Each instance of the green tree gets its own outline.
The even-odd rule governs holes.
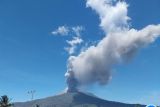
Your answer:
[[[7,95],[3,95],[5,96],[1,96],[0,101],[0,107],[12,107],[14,105],[10,103],[10,100]]]

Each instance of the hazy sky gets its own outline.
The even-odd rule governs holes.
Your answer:
[[[82,28],[81,34],[80,34],[83,41],[79,41],[74,44],[83,43],[80,45],[86,45],[85,43],[91,44],[100,40],[104,37],[104,32],[99,26],[100,20],[97,14],[89,8],[86,8],[86,1],[84,0],[30,0],[0,0],[0,95],[8,94],[14,101],[26,101],[30,99],[30,97],[27,93],[27,91],[36,90],[35,98],[41,98],[54,95],[62,92],[66,87],[64,75],[66,71],[66,64],[69,56],[66,51],[70,45],[73,46],[71,42],[66,43],[66,41],[72,39],[73,35],[77,35],[74,29],[78,26]],[[93,86],[87,87],[86,91],[93,93],[98,96],[105,99],[123,102],[136,103],[143,103],[147,104],[149,103],[160,104],[160,84],[159,86],[160,78],[160,39],[157,39],[154,43],[138,52],[135,58],[130,62],[126,64],[115,66],[112,79],[108,85],[104,86]],[[132,27],[138,30],[150,24],[160,24],[160,0],[125,0],[129,4],[128,11],[128,15],[131,19],[130,23]],[[58,34],[53,36],[53,32],[60,26],[68,27],[69,31],[64,31],[64,29],[59,29],[68,35],[66,36]]]

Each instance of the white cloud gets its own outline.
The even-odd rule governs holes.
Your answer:
[[[84,27],[80,26],[75,26],[77,27],[72,27],[72,29],[75,34],[75,35],[80,37],[81,35],[81,33],[84,29]]]
[[[97,83],[101,85],[103,85],[107,84],[112,77],[111,72],[112,74],[112,68],[114,65],[122,63],[127,61],[127,62],[134,57],[137,51],[155,41],[160,35],[160,24],[158,25],[149,25],[141,30],[137,30],[133,28],[129,28],[129,24],[126,22],[130,19],[127,15],[127,3],[118,1],[115,5],[112,4],[112,0],[87,0],[87,6],[90,7],[98,13],[101,21],[100,25],[106,34],[106,35],[97,45],[93,45],[89,47],[84,51],[83,51],[77,56],[70,56],[68,60],[68,64],[67,79],[68,80],[76,79],[76,87],[68,87],[69,90],[73,90],[71,88],[74,90],[79,86],[89,84]],[[68,85],[68,86],[72,86],[73,82],[67,81]]]
[[[69,41],[67,39],[67,43],[72,46],[78,44],[82,43],[84,41],[79,37],[73,37],[73,39]]]
[[[71,56],[69,59],[69,65],[73,66],[71,67],[72,71],[74,71],[76,77],[80,83],[84,84],[84,83],[88,84],[89,83],[93,83],[97,82],[100,84],[106,84],[111,78],[111,76],[112,66],[121,62],[127,61],[130,59],[132,59],[136,52],[141,48],[155,41],[155,40],[158,36],[156,35],[160,35],[160,25],[151,25],[139,31],[132,29],[128,31],[127,31],[112,33],[109,34],[96,45],[98,46],[93,46],[89,47],[86,51],[82,52],[77,56]]]
[[[78,45],[80,45],[83,41],[83,39],[81,37],[81,33],[84,29],[84,27],[80,26],[74,26],[76,27],[72,27],[71,29],[74,35],[76,35],[71,39],[73,40],[68,40],[66,41],[68,45],[69,43],[70,46],[65,48],[66,51],[71,55],[75,53]]]
[[[58,35],[63,36],[68,35],[69,31],[69,28],[66,26],[59,26],[56,30],[51,33],[54,35]]]
[[[74,36],[72,40],[68,40],[66,41],[70,46],[71,47],[66,47],[65,49],[70,55],[75,53],[76,49],[77,49],[77,45],[81,44],[83,41],[79,36],[76,36],[75,38]]]
[[[59,26],[56,30],[52,32],[53,35],[57,35],[64,36],[69,35],[73,36],[72,39],[73,40],[66,40],[66,43],[70,46],[63,48],[70,54],[68,55],[74,54],[79,44],[80,44],[84,41],[83,40],[81,37],[81,33],[84,29],[84,27],[82,26],[72,26],[74,27],[66,26]]]
[[[96,11],[97,15],[98,14],[101,21],[100,25],[102,28],[106,33],[108,32],[120,30],[125,28],[125,30],[128,26],[128,23],[127,23],[130,18],[127,15],[128,10],[127,9],[128,6],[127,3],[123,2],[117,2],[115,6],[112,5],[113,0],[87,0],[87,4],[86,2],[87,7],[91,7],[92,9]]]
[[[68,35],[81,36],[81,32],[85,29],[84,28],[83,26],[73,26],[73,27],[62,25],[64,26],[59,26],[57,29],[50,33],[54,34],[52,35],[57,35],[64,36]]]

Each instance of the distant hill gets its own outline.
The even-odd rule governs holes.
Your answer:
[[[35,107],[36,103],[37,104],[41,107],[145,107],[145,105],[129,104],[122,103],[110,101],[105,100],[98,98],[95,96],[87,94],[80,92],[76,92],[72,93],[66,93],[59,95],[54,96],[42,99],[35,100],[33,101],[17,103],[14,104],[14,107]]]

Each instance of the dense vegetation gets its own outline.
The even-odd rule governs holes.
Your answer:
[[[0,107],[12,107],[13,105],[14,104],[10,103],[10,100],[7,95],[3,95],[5,96],[1,96],[0,101]]]

